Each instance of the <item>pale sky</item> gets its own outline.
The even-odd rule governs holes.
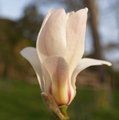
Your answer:
[[[23,13],[23,8],[27,5],[33,1],[34,0],[0,0],[0,16],[12,19],[18,19]]]

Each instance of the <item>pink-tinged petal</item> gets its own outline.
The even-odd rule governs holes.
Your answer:
[[[51,94],[55,99],[58,105],[68,104],[68,103],[70,100],[71,94],[69,84],[69,70],[68,65],[63,58],[59,57],[49,57],[44,63],[45,68],[46,68],[50,75],[52,79]]]
[[[85,58],[81,59],[78,65],[74,71],[72,75],[72,84],[75,89],[76,76],[79,74],[77,73],[79,73],[86,68],[92,66],[102,65],[106,65],[111,66],[111,63],[107,61],[94,59],[88,58]]]
[[[42,31],[42,30],[44,27],[48,19],[53,12],[53,10],[49,10],[51,11],[48,11],[48,13],[44,19],[39,32],[38,36],[37,40],[38,39]]]
[[[38,53],[41,55],[42,59],[47,58],[49,56],[57,55],[62,56],[64,55],[64,52],[66,48],[66,26],[67,16],[64,10],[65,9],[57,9],[59,10],[54,10],[48,18],[48,19],[45,24],[43,28],[42,29],[42,30],[38,36],[37,43],[37,45],[36,45]]]
[[[51,78],[49,73],[45,67],[44,66],[43,64],[42,67],[42,72],[44,83],[44,91],[42,92],[49,94],[50,94],[51,88]]]
[[[67,55],[66,53],[67,60],[71,67],[70,70],[70,72],[72,72],[79,62],[82,56],[83,56],[84,50],[84,43],[85,37],[86,27],[87,17],[87,13],[88,9],[86,8],[84,9],[82,9],[76,12],[71,12],[69,15],[67,22],[66,38],[67,40]]]
[[[40,85],[41,90],[43,91],[44,87],[44,83],[42,73],[40,60],[39,59],[35,48],[31,47],[27,47],[25,48],[22,50],[21,50],[20,54],[27,60],[28,60],[34,69],[36,73],[38,80],[38,81]]]

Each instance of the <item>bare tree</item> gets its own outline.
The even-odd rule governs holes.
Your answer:
[[[89,16],[89,20],[90,24],[89,24],[91,29],[93,40],[93,45],[94,49],[93,54],[95,58],[100,58],[98,59],[102,58],[102,51],[101,47],[100,38],[98,30],[98,7],[96,3],[95,4],[95,0],[84,0],[84,6],[85,4],[88,8],[90,12]]]

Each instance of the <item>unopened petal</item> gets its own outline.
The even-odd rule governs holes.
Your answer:
[[[42,65],[42,72],[44,83],[44,92],[48,94],[50,94],[51,88],[51,78],[49,73],[43,64]]]
[[[44,19],[43,24],[42,22],[41,28],[39,32],[38,37],[39,37],[42,31],[42,30],[44,27],[48,19],[53,12],[53,10],[50,10]]]
[[[43,91],[44,84],[42,76],[41,64],[39,59],[35,48],[31,47],[27,47],[25,48],[22,50],[21,50],[20,54],[26,59],[28,60],[34,69],[36,73],[38,80],[38,81],[40,85],[41,90]]]
[[[66,48],[66,26],[67,16],[64,10],[65,9],[57,9],[59,10],[54,10],[50,16],[49,16],[47,21],[42,29],[42,30],[38,36],[37,43],[37,45],[36,45],[38,53],[41,54],[42,59],[47,58],[49,56],[57,55],[62,56],[64,55],[64,52]]]
[[[72,75],[72,84],[75,89],[76,76],[79,74],[77,73],[79,73],[86,68],[91,66],[102,65],[106,65],[111,66],[111,63],[107,61],[94,59],[88,58],[85,58],[81,59],[78,65],[74,71]]]
[[[47,59],[44,63],[44,65],[48,71],[52,79],[52,82],[51,93],[55,99],[58,104],[60,105],[64,104],[68,104],[70,97],[69,81],[69,72],[68,74],[69,70],[68,65],[63,58],[59,57],[51,57]]]
[[[84,51],[84,46],[85,34],[86,30],[87,14],[87,10],[88,12],[87,8],[83,9],[82,9],[76,12],[71,12],[69,15],[67,22],[67,30],[66,34],[67,40],[67,60],[71,67],[71,69],[70,69],[72,73],[73,70],[77,65],[83,55]]]

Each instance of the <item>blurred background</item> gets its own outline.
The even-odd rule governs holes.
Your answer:
[[[103,66],[95,67],[91,67],[83,71],[78,75],[77,80],[77,84],[78,88],[76,97],[69,108],[69,114],[72,120],[119,120],[119,6],[118,8],[119,2],[118,0],[54,0],[0,0],[0,120],[41,120],[50,120],[57,119],[50,113],[42,99],[40,93],[40,89],[37,80],[36,76],[31,66],[19,53],[24,47],[29,46],[35,46],[36,38],[44,17],[47,13],[49,9],[58,8],[64,8],[68,12],[73,10],[75,11],[88,6],[89,11],[88,14],[88,22],[86,34],[86,40],[85,55],[83,56],[100,59],[104,59],[112,62],[112,67]]]

